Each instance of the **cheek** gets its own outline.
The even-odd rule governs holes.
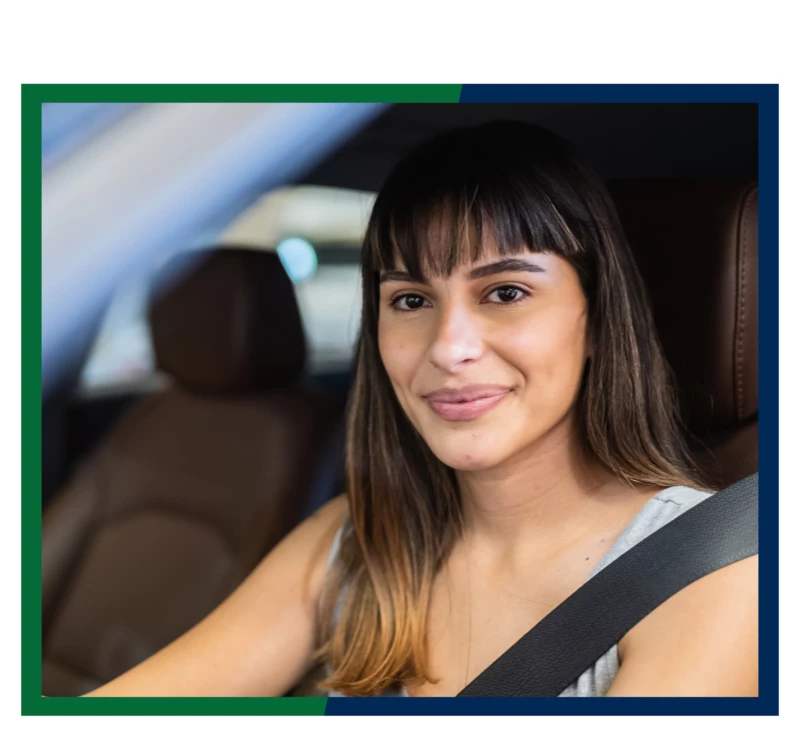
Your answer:
[[[579,381],[586,355],[585,321],[582,315],[576,316],[571,312],[559,312],[549,315],[538,316],[536,320],[504,335],[502,341],[504,355],[507,361],[516,366],[534,388],[547,389],[548,393],[560,394],[573,391],[575,382]]]
[[[419,356],[425,351],[418,336],[404,326],[395,324],[388,320],[379,322],[378,339],[379,352],[385,369],[396,390],[401,391],[408,388],[416,372],[419,362]]]

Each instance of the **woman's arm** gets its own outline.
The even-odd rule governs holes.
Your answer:
[[[315,614],[330,551],[336,532],[342,522],[346,505],[344,497],[337,497],[300,525],[272,550],[240,586],[216,609],[192,629],[139,665],[86,696],[259,696],[282,695],[299,680],[311,664],[315,640]]]
[[[700,579],[676,594],[646,617],[624,637],[619,646],[621,668],[607,695],[612,696],[758,696],[758,556],[753,556],[722,568]]]

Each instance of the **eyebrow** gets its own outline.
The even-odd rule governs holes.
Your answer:
[[[407,272],[400,270],[392,270],[381,273],[380,277],[380,283],[396,281],[429,284],[426,279],[419,280],[415,279]]]
[[[545,269],[539,265],[523,259],[515,258],[508,258],[472,269],[467,275],[468,280],[475,280],[507,272],[545,273]],[[381,274],[379,283],[398,281],[428,284],[426,279],[419,280],[414,278],[407,272],[400,270],[391,270]]]
[[[545,269],[539,265],[523,259],[515,258],[509,258],[475,268],[469,272],[468,277],[471,280],[483,278],[505,272],[518,272],[545,273]]]

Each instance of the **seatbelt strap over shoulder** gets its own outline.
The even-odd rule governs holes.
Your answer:
[[[461,691],[457,696],[557,696],[615,644],[634,626],[668,598],[705,575],[758,552],[758,474],[754,474],[696,505],[647,537],[599,572],[547,616]]]

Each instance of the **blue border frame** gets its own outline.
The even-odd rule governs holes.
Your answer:
[[[459,103],[593,103],[754,103],[758,105],[759,217],[759,423],[760,476],[759,525],[759,697],[747,698],[579,698],[572,699],[544,698],[328,698],[325,715],[562,715],[778,715],[778,692],[778,382],[778,85],[658,85],[626,84],[578,85],[463,85]]]

